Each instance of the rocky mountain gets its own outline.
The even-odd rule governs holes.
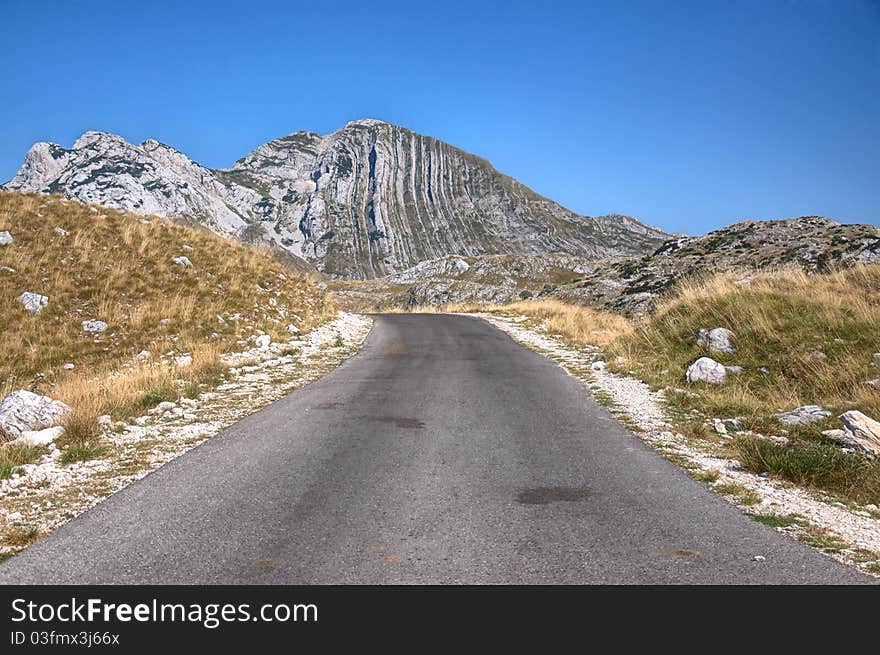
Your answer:
[[[683,277],[712,272],[740,271],[747,275],[750,271],[795,267],[811,272],[821,272],[880,262],[880,228],[867,224],[842,224],[828,218],[812,216],[791,219],[762,221],[742,221],[699,237],[685,237],[669,240],[650,255],[613,262],[599,273],[593,273],[577,283],[558,290],[557,295],[570,301],[592,304],[634,315],[642,314],[650,309],[656,299]]]
[[[592,305],[634,316],[647,312],[657,299],[683,277],[704,273],[735,270],[747,275],[752,271],[794,266],[810,272],[820,272],[880,262],[880,228],[871,225],[843,224],[821,217],[803,217],[794,219],[767,221],[743,221],[700,237],[683,237],[668,240],[651,254],[603,262],[566,255],[514,255],[471,258],[448,257],[424,263],[397,274],[363,283],[340,284],[336,292],[356,305],[391,306],[435,305],[450,302],[500,303],[527,297],[550,296],[578,304]]]
[[[497,171],[489,162],[438,140],[376,119],[355,120],[327,136],[303,131],[265,143],[227,169],[213,170],[199,165],[180,152],[153,139],[136,146],[113,134],[87,131],[69,150],[53,143],[37,143],[28,151],[24,164],[5,189],[61,193],[66,197],[121,209],[198,221],[216,232],[251,242],[266,242],[310,262],[321,272],[348,278],[372,278],[398,272],[419,263],[451,254],[472,257],[486,254],[561,252],[593,259],[650,253],[670,236],[630,217],[616,215],[589,217],[576,214]]]

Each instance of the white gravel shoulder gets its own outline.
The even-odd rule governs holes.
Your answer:
[[[526,326],[527,317],[518,316],[510,317],[489,314],[471,314],[490,323],[508,334],[516,341],[553,359],[570,374],[578,378],[589,388],[611,400],[615,412],[623,415],[638,428],[635,434],[667,455],[674,455],[677,461],[693,472],[715,472],[718,476],[712,487],[734,483],[743,487],[760,498],[760,502],[744,505],[734,496],[723,497],[753,515],[795,515],[807,522],[807,527],[795,525],[776,529],[802,539],[807,529],[811,534],[841,539],[847,546],[836,552],[824,552],[835,558],[869,573],[875,573],[864,568],[866,551],[870,551],[880,557],[880,511],[873,504],[862,507],[850,506],[805,489],[744,470],[738,460],[722,457],[713,452],[708,441],[705,448],[675,431],[664,409],[664,393],[652,390],[645,382],[632,377],[613,374],[600,368],[590,369],[591,365],[597,358],[597,348],[587,345],[581,350],[569,347],[559,339],[541,329]]]
[[[164,403],[129,424],[120,422],[106,428],[103,440],[107,447],[103,458],[62,465],[60,451],[53,444],[39,461],[20,467],[20,472],[0,481],[0,533],[8,535],[12,531],[33,531],[44,534],[88,509],[103,499],[198,445],[238,420],[328,372],[358,350],[372,327],[372,318],[341,312],[336,318],[303,335],[263,348],[255,348],[227,356],[225,361],[230,367],[226,382],[195,400],[181,397],[176,403]],[[0,553],[16,551],[18,547],[0,541]]]

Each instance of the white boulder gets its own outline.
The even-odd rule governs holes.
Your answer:
[[[59,424],[71,409],[63,402],[25,390],[17,390],[7,395],[0,404],[0,438],[15,439],[24,432],[40,430]]]
[[[26,310],[36,314],[39,314],[42,309],[48,305],[48,297],[40,294],[28,291],[25,291],[17,297],[17,301],[23,304]]]
[[[712,329],[700,328],[696,334],[696,339],[699,344],[704,346],[713,351],[723,352],[729,354],[734,354],[736,351],[732,343],[735,336],[733,332],[723,327],[717,327]]]
[[[87,320],[82,322],[82,327],[83,331],[90,333],[100,333],[105,332],[108,326],[106,322],[98,320]]]
[[[14,441],[14,443],[21,443],[28,446],[44,446],[54,442],[58,438],[62,436],[65,432],[64,426],[55,426],[40,430],[32,431],[23,431]]]
[[[839,417],[844,424],[846,435],[844,439],[846,443],[874,456],[880,455],[880,423],[856,409],[846,412]]]
[[[713,384],[723,384],[726,380],[727,372],[724,366],[718,362],[708,357],[701,357],[691,364],[686,371],[686,378],[688,382],[703,382]]]
[[[10,245],[13,241],[13,238],[10,232],[6,231],[2,231],[0,234],[0,246]]]
[[[171,258],[171,261],[182,266],[187,267],[191,267],[192,263],[187,256],[177,256]]]

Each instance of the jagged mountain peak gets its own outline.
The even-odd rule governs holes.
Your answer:
[[[68,197],[128,210],[195,220],[220,233],[280,248],[311,262],[322,272],[345,277],[371,278],[406,269],[423,261],[447,255],[476,256],[485,254],[562,252],[592,258],[643,254],[652,251],[670,235],[626,216],[587,217],[574,213],[496,170],[489,162],[446,143],[378,119],[366,118],[353,121],[326,136],[303,130],[264,143],[226,169],[211,170],[192,161],[184,154],[151,138],[136,147],[118,135],[95,131],[85,132],[69,151],[55,144],[36,144],[29,152],[21,169],[5,188],[29,191],[59,192]]]
[[[342,129],[350,127],[377,127],[381,126],[394,127],[400,127],[386,121],[374,118],[360,118],[347,122]]]

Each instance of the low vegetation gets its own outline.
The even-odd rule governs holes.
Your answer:
[[[734,441],[740,458],[746,468],[758,473],[770,473],[802,486],[824,490],[864,503],[880,503],[880,462],[871,461],[860,455],[842,451],[839,447],[817,441],[787,445],[778,444],[766,439],[751,437],[743,437]]]
[[[0,231],[10,231],[14,241],[0,249],[0,395],[22,387],[60,399],[72,407],[62,442],[67,462],[87,458],[100,452],[97,417],[106,413],[117,420],[137,416],[162,401],[199,394],[203,387],[223,379],[225,368],[220,359],[224,353],[252,346],[248,339],[261,332],[284,341],[290,324],[303,333],[336,313],[326,294],[309,278],[289,272],[264,250],[248,247],[203,230],[179,226],[161,218],[137,216],[49,196],[0,192]],[[25,290],[47,296],[49,303],[38,313],[29,312],[15,299]],[[14,466],[17,456],[6,446],[0,452],[0,468]],[[106,330],[92,334],[83,330],[82,321],[99,320],[107,324]],[[188,263],[171,259],[186,256]]]
[[[8,478],[17,471],[20,466],[33,462],[42,454],[43,449],[34,446],[30,446],[23,444],[6,444],[0,447],[0,479]]]
[[[730,273],[684,282],[656,311],[631,332],[621,336],[608,347],[608,359],[617,370],[632,370],[657,388],[685,388],[669,398],[684,427],[694,424],[693,416],[739,418],[743,427],[761,433],[788,436],[787,445],[749,436],[733,441],[734,453],[750,471],[771,474],[802,486],[827,491],[844,498],[866,503],[880,503],[880,465],[858,454],[846,453],[822,435],[823,430],[840,427],[836,415],[855,408],[872,417],[880,416],[880,392],[872,381],[880,377],[880,330],[880,266],[874,265],[823,274],[810,274],[794,270],[758,274],[745,281]],[[687,384],[683,373],[692,361],[707,354],[724,364],[743,367],[722,385]],[[726,327],[735,333],[736,354],[709,352],[694,339],[698,328]],[[817,404],[832,412],[829,418],[806,425],[782,425],[775,414],[806,404]]]

